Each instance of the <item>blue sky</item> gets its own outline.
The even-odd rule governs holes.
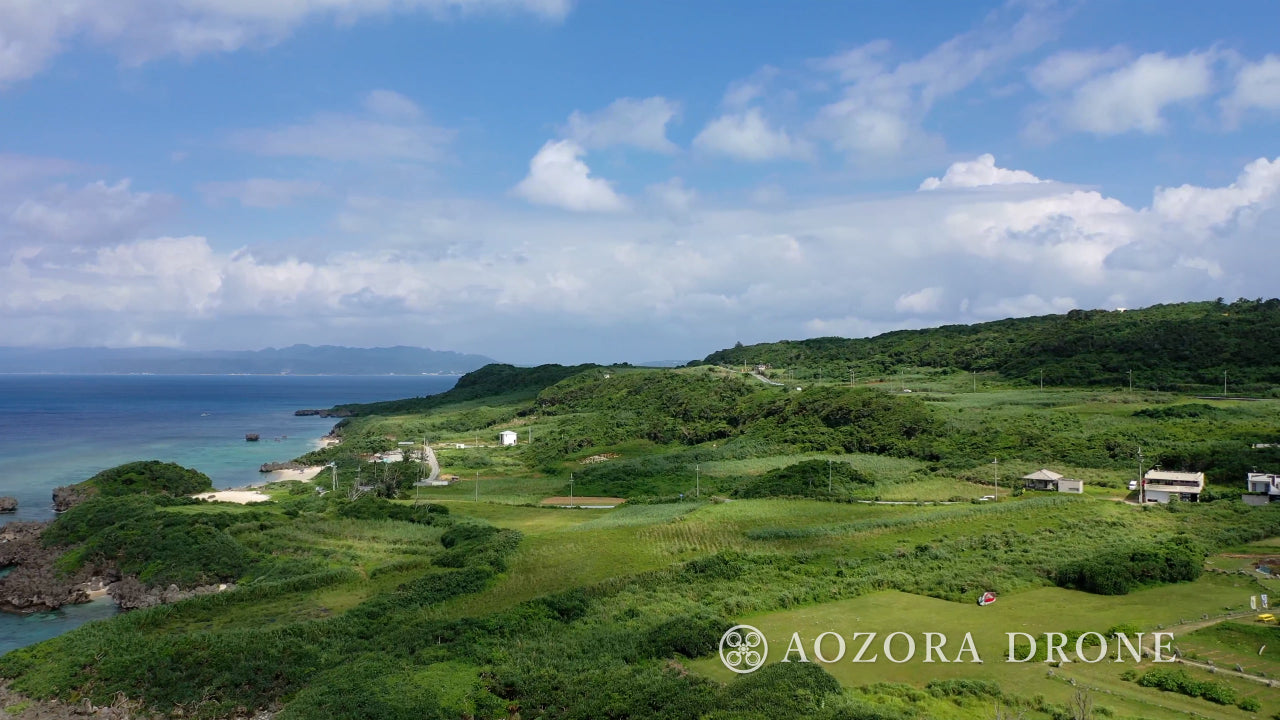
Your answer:
[[[558,0],[19,0],[0,6],[0,345],[255,348],[299,342],[362,345],[410,344],[478,352],[514,362],[690,359],[730,344],[835,334],[860,336],[897,328],[1156,302],[1273,295],[1280,196],[1280,5],[1246,1],[1208,9],[1198,3],[1100,2],[918,3],[613,2]]]

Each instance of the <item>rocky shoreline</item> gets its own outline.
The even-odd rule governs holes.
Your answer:
[[[67,574],[56,567],[56,562],[67,549],[62,547],[47,547],[42,540],[42,534],[52,521],[36,522],[8,522],[0,530],[0,567],[10,571],[0,579],[0,612],[23,614],[55,610],[67,605],[84,603],[103,596],[111,597],[121,609],[128,610],[175,602],[199,595],[210,594],[233,589],[233,584],[209,585],[183,589],[175,585],[148,587],[132,576],[124,576],[114,567],[84,567],[73,573]],[[93,494],[80,486],[57,487],[53,492],[54,509],[61,513]]]

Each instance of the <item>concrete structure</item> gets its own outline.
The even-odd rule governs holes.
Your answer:
[[[1076,479],[1064,479],[1058,481],[1057,491],[1066,493],[1083,494],[1083,481]]]
[[[1204,488],[1205,478],[1202,472],[1195,473],[1152,470],[1144,474],[1144,483],[1146,502],[1167,503],[1174,498],[1185,501],[1198,501],[1200,495]]]
[[[1054,491],[1079,494],[1083,493],[1083,480],[1069,479],[1058,473],[1047,469],[1042,469],[1022,477],[1025,487],[1029,489]]]
[[[1246,503],[1260,505],[1275,501],[1280,501],[1280,475],[1250,472],[1247,476],[1247,493],[1244,497]]]
[[[517,432],[510,430],[505,430],[499,433],[499,437],[501,445],[506,446],[511,446],[516,445],[518,436]]]

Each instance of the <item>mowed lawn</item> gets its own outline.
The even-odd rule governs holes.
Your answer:
[[[823,667],[849,688],[877,682],[903,682],[919,687],[933,679],[974,678],[997,681],[1005,691],[1029,698],[1040,693],[1053,702],[1065,703],[1075,690],[1068,679],[1095,689],[1096,702],[1113,710],[1117,717],[1153,718],[1186,717],[1192,712],[1208,718],[1268,717],[1280,709],[1280,692],[1243,680],[1229,682],[1243,694],[1255,696],[1263,703],[1263,712],[1256,715],[1204,701],[1140,687],[1119,677],[1125,669],[1146,670],[1151,663],[1114,662],[1115,648],[1110,649],[1108,661],[1092,665],[1077,662],[1051,671],[1044,663],[1005,663],[1008,647],[1007,632],[1024,632],[1037,636],[1050,631],[1091,630],[1102,632],[1115,625],[1129,622],[1149,632],[1161,625],[1178,640],[1178,624],[1246,605],[1252,587],[1247,579],[1211,575],[1194,582],[1141,590],[1125,596],[1100,596],[1055,588],[1042,588],[1001,597],[994,605],[961,604],[893,591],[878,592],[856,598],[736,619],[761,629],[769,640],[769,662],[781,661],[793,632],[799,633],[813,662],[813,642],[821,632],[837,632],[850,641],[855,632],[875,632],[879,634],[866,656],[882,655],[876,663],[851,663],[857,648],[851,644],[844,660]],[[972,635],[982,663],[924,663],[924,632],[941,632],[949,638],[943,655],[954,661],[966,631]],[[883,639],[895,631],[909,632],[917,642],[916,658],[901,665],[884,659]],[[714,655],[691,662],[692,669],[724,682],[733,676]],[[836,653],[836,641],[828,636],[822,645],[828,657]],[[899,656],[906,654],[906,642],[899,638],[892,647]]]

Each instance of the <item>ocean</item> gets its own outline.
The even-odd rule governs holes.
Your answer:
[[[51,490],[89,478],[100,470],[134,460],[159,459],[193,467],[210,476],[216,488],[230,488],[261,481],[260,464],[273,461],[287,461],[314,448],[337,420],[292,414],[298,409],[436,394],[452,387],[457,378],[436,376],[336,376],[0,375],[0,496],[14,496],[20,501],[18,513],[2,516],[3,521],[51,519]],[[83,623],[115,614],[114,603],[100,601],[52,612],[22,617],[0,613],[0,653],[60,634]],[[246,433],[258,433],[259,442],[246,442]]]

